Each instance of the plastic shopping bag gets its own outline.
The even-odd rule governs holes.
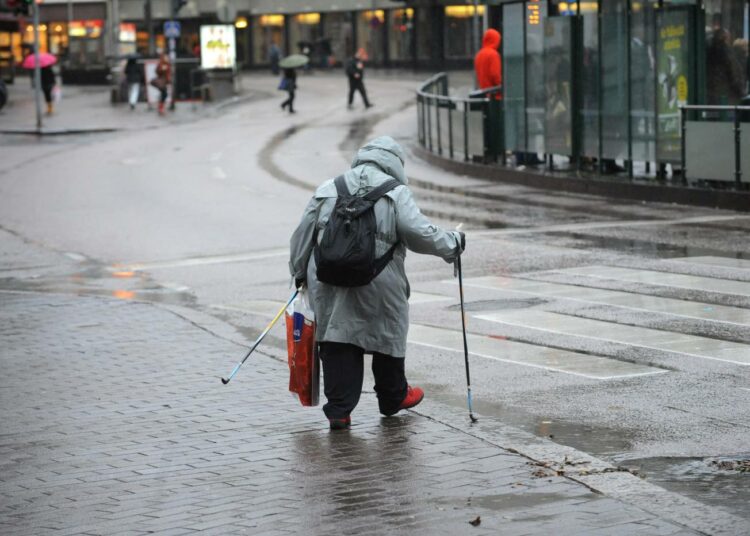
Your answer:
[[[286,318],[288,361],[290,372],[289,391],[295,394],[303,406],[316,406],[319,401],[319,381],[320,369],[315,342],[315,320],[306,289],[302,289],[286,311]]]

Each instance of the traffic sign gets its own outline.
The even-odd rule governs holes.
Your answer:
[[[167,38],[179,38],[181,33],[181,25],[179,21],[169,20],[164,22],[163,29],[164,36]]]

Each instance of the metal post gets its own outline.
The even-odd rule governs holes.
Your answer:
[[[430,103],[430,98],[426,96],[427,108],[427,127],[428,141],[429,151],[432,152],[433,148],[431,130],[431,111],[429,101]]]
[[[435,103],[436,105],[435,109],[436,111],[437,140],[438,152],[439,155],[442,155],[442,145],[441,132],[440,109],[441,103],[440,99],[436,99]]]
[[[155,40],[153,24],[152,11],[152,5],[151,0],[145,0],[144,5],[144,15],[145,23],[147,28],[148,36],[148,55],[152,57],[155,53]]]
[[[481,38],[479,34],[478,4],[478,0],[474,0],[473,7],[474,7],[473,20],[473,31],[475,51],[478,51],[481,47]]]
[[[464,101],[463,125],[464,143],[464,160],[467,161],[469,160],[469,149],[468,120],[468,102]]]
[[[452,115],[453,103],[448,101],[448,125],[449,133],[448,131],[449,141],[449,155],[452,160],[454,157],[453,136],[452,131]]]
[[[735,140],[735,180],[739,188],[742,180],[741,159],[741,127],[738,107],[735,106],[734,122]]]
[[[35,65],[34,70],[34,90],[36,114],[36,124],[37,132],[41,133],[42,123],[41,89],[41,72],[39,46],[39,12],[40,6],[36,3],[32,3],[33,15],[34,41],[33,49],[34,48]]]
[[[169,53],[172,92],[169,110],[173,111],[175,110],[176,90],[176,82],[177,78],[176,74],[176,41],[174,37],[169,37],[168,41]],[[170,0],[170,17],[171,21],[176,21],[177,17],[177,9],[176,0]]]
[[[680,107],[681,129],[681,156],[682,178],[682,183],[687,185],[686,166],[686,133],[687,111],[686,107]]]

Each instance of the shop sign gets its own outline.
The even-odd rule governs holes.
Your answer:
[[[529,0],[527,3],[527,21],[529,25],[539,25],[541,18],[541,8],[538,0]]]
[[[235,31],[233,25],[205,25],[200,27],[201,55],[201,66],[205,69],[225,69],[234,68],[236,63],[236,52]]]
[[[136,42],[137,31],[136,30],[136,25],[133,23],[121,23],[119,31],[119,42],[124,43],[132,43]]]

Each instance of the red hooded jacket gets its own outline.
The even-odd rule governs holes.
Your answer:
[[[475,56],[474,63],[477,80],[478,85],[480,89],[484,89],[502,84],[502,63],[498,48],[501,42],[501,35],[496,29],[488,29],[483,36],[483,45],[479,52]],[[497,94],[497,98],[502,98],[502,94]]]

